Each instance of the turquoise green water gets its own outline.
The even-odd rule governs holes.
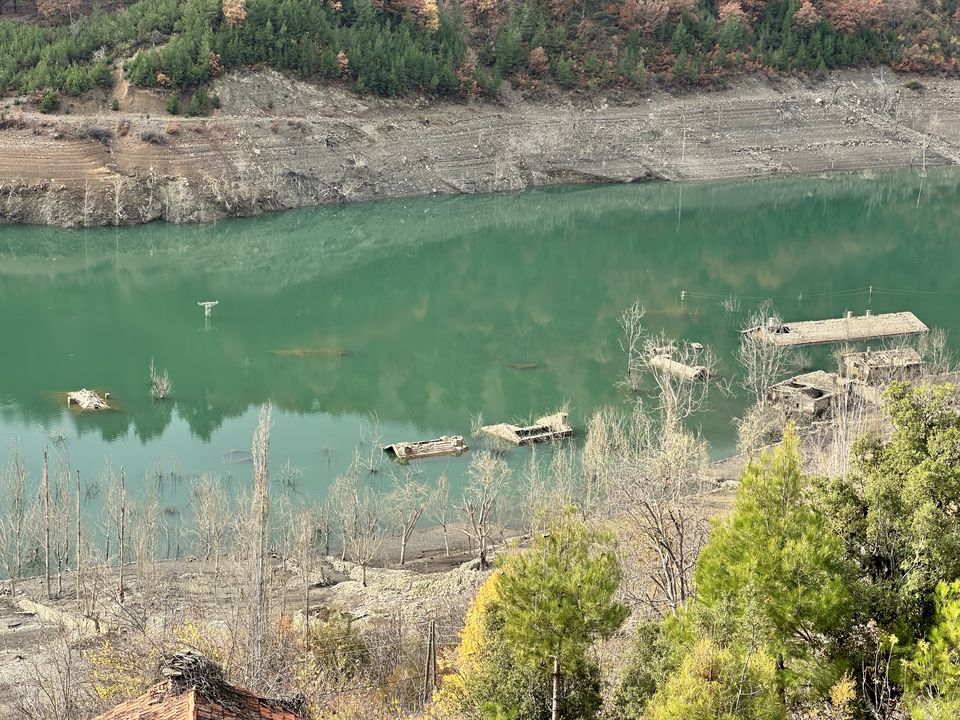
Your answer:
[[[567,401],[578,430],[601,404],[626,402],[616,385],[625,365],[618,343],[617,315],[636,298],[645,304],[647,329],[711,345],[720,356],[722,373],[732,378],[737,326],[761,298],[773,298],[788,321],[840,315],[844,310],[913,311],[928,324],[956,331],[960,250],[956,174],[940,173],[924,179],[907,172],[867,179],[847,177],[701,185],[642,185],[542,191],[486,197],[429,198],[316,209],[207,226],[157,226],[69,231],[30,227],[0,227],[0,448],[19,437],[36,478],[45,437],[63,436],[73,466],[86,477],[99,475],[107,458],[137,484],[157,474],[183,478],[208,470],[246,482],[250,465],[242,462],[261,402],[274,403],[273,468],[288,460],[304,472],[299,491],[317,496],[348,465],[363,427],[369,437],[375,424],[384,442],[469,433],[471,417],[479,412],[490,422],[535,416]],[[735,444],[731,417],[742,411],[743,399],[717,396],[712,411],[696,419],[719,456]],[[120,411],[85,415],[65,409],[60,392],[82,387],[109,389]],[[146,373],[151,359],[170,372],[175,391],[164,404],[151,401]],[[445,469],[459,479],[468,460],[430,460],[428,475]],[[299,348],[346,352],[298,357],[271,353]],[[209,323],[196,303],[207,298],[221,301]],[[721,299],[737,295],[741,312],[725,311]],[[537,363],[536,369],[514,370],[508,363]]]

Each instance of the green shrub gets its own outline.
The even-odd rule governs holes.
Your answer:
[[[48,90],[43,96],[39,104],[40,111],[44,113],[50,113],[58,107],[59,103],[59,94],[54,90]]]
[[[575,79],[573,69],[573,63],[571,59],[565,56],[561,55],[554,62],[551,69],[553,76],[557,83],[565,87],[573,86]]]
[[[188,106],[187,114],[190,116],[200,116],[209,114],[210,102],[205,86],[200,85],[194,93]]]
[[[550,710],[551,657],[556,657],[560,668],[562,717],[573,718],[594,718],[601,705],[599,668],[589,650],[596,639],[610,637],[623,623],[629,610],[615,599],[621,576],[612,535],[589,528],[569,511],[535,538],[530,548],[510,554],[479,593],[468,615],[459,652],[457,676],[450,687],[461,687],[460,709],[485,715],[547,720]]]
[[[345,613],[333,612],[325,620],[311,621],[310,632],[310,654],[315,669],[330,677],[343,681],[348,680],[362,673],[368,661],[370,652],[361,634],[354,628],[351,617]]]

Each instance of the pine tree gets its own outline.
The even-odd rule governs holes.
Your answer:
[[[512,554],[480,589],[467,615],[453,674],[446,677],[435,699],[437,709],[449,714],[546,720],[550,717],[552,657],[558,658],[562,677],[560,692],[562,718],[594,718],[600,705],[599,668],[587,651],[595,639],[611,635],[623,623],[628,610],[614,599],[620,580],[620,570],[610,536],[591,530],[568,512],[546,535],[537,539],[530,548]]]
[[[511,555],[504,564],[500,591],[504,623],[504,637],[515,647],[518,657],[533,666],[550,657],[558,657],[562,670],[574,670],[584,663],[587,650],[595,639],[609,636],[622,624],[629,610],[615,599],[622,575],[611,535],[590,529],[568,512],[560,521],[535,541],[529,550]]]
[[[696,576],[699,603],[706,608],[737,618],[755,615],[761,639],[777,654],[781,689],[787,681],[785,674],[817,673],[817,668],[803,666],[814,649],[824,644],[824,639],[845,626],[851,604],[845,582],[846,565],[840,540],[831,533],[808,499],[812,485],[802,472],[798,442],[793,427],[789,427],[780,446],[771,454],[751,463],[742,475],[733,514],[715,528],[697,563]]]

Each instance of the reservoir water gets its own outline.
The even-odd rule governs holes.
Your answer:
[[[165,477],[175,482],[208,471],[248,483],[247,454],[259,404],[273,403],[272,466],[276,477],[283,462],[296,470],[298,492],[318,496],[350,464],[357,441],[399,441],[469,433],[473,415],[494,422],[537,416],[567,402],[578,434],[597,406],[630,401],[617,384],[625,368],[617,330],[619,312],[637,298],[645,307],[647,330],[710,345],[719,356],[721,373],[735,380],[737,328],[761,299],[771,298],[788,321],[855,313],[912,310],[927,324],[960,334],[960,209],[955,172],[902,172],[888,175],[801,178],[705,185],[658,184],[560,189],[494,196],[410,199],[305,210],[203,226],[148,225],[143,227],[70,230],[0,225],[0,449],[19,440],[35,482],[44,445],[56,439],[85,478],[98,476],[107,460],[125,469],[131,487],[145,488]],[[710,412],[696,418],[717,457],[732,450],[736,439],[731,419],[743,411],[744,398],[717,396]],[[85,415],[66,408],[61,393],[83,387],[108,390],[119,411]],[[151,361],[168,370],[174,386],[171,398],[158,404],[149,397],[148,368]],[[428,461],[428,475],[447,470],[458,485],[469,457]],[[208,322],[197,302],[220,300]]]

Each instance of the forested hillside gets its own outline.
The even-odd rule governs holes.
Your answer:
[[[80,7],[80,0],[38,0],[35,13],[24,15],[23,2],[15,19],[0,20],[0,86],[56,105],[58,94],[79,95],[97,86],[110,86],[113,63],[121,63],[135,85],[183,90],[203,89],[189,110],[204,113],[211,106],[205,88],[214,77],[233,66],[265,64],[306,77],[339,80],[360,91],[392,96],[420,90],[450,96],[497,93],[504,78],[521,88],[536,88],[549,81],[562,87],[593,88],[628,86],[643,89],[653,80],[664,85],[709,85],[742,71],[824,73],[833,68],[884,63],[901,70],[956,73],[958,61],[956,0],[724,0],[469,0],[179,0],[141,0],[109,9]],[[14,9],[12,0],[0,0],[0,17]]]

